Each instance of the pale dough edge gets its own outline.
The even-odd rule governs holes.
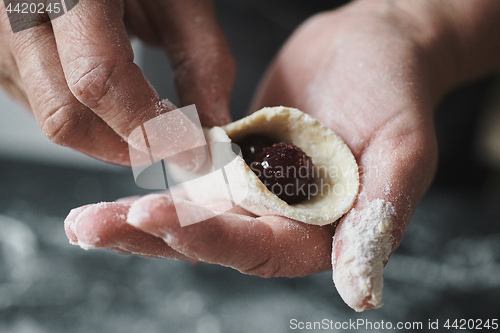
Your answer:
[[[259,215],[279,215],[310,224],[323,225],[333,223],[351,208],[357,196],[359,184],[358,166],[348,146],[332,131],[308,115],[296,109],[284,107],[271,107],[262,109],[242,119],[222,127],[215,127],[209,130],[207,137],[208,143],[237,141],[247,135],[253,133],[266,134],[277,139],[294,143],[311,156],[316,166],[328,171],[325,180],[331,187],[326,194],[317,195],[312,199],[302,204],[290,205],[280,199],[267,189],[241,158],[233,153],[236,159],[226,169],[234,184],[233,188],[235,192],[246,191],[245,199],[239,205],[253,213]]]

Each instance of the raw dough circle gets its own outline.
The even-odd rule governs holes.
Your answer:
[[[315,166],[316,187],[311,189],[318,193],[302,203],[291,205],[280,199],[269,190],[265,186],[240,156],[231,151],[227,151],[223,154],[234,154],[234,161],[227,166],[226,170],[234,196],[244,198],[238,205],[253,213],[259,215],[279,215],[310,224],[323,225],[333,223],[351,208],[358,194],[359,182],[358,168],[355,158],[347,145],[332,131],[310,116],[294,108],[280,107],[268,107],[260,110],[242,119],[221,127],[214,127],[206,132],[207,140],[210,145],[215,142],[236,142],[251,134],[259,134],[267,136],[275,140],[295,144],[311,157]]]

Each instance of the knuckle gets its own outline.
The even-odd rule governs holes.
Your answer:
[[[78,58],[70,65],[74,69],[68,77],[68,85],[71,91],[78,100],[83,104],[92,109],[100,106],[104,101],[112,86],[112,79],[117,67],[117,63],[106,58],[97,58],[91,61],[86,58]]]
[[[40,125],[43,132],[51,141],[59,145],[74,147],[78,145],[85,129],[82,125],[83,120],[81,115],[75,112],[75,111],[71,104],[66,104],[59,106],[53,111],[46,113],[50,116],[41,117],[40,121]]]
[[[266,259],[254,265],[247,269],[240,271],[245,274],[254,275],[264,278],[278,277],[280,270],[280,265],[278,261],[272,258],[266,258]]]

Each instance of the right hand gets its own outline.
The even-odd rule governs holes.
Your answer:
[[[48,23],[15,33],[12,32],[4,3],[0,3],[0,85],[12,96],[32,111],[44,133],[55,143],[73,148],[98,159],[117,164],[129,165],[129,159],[127,139],[132,130],[146,121],[168,110],[159,106],[159,96],[146,79],[137,65],[133,63],[134,56],[125,25],[126,22],[133,32],[145,41],[162,47],[167,51],[176,75],[176,83],[181,105],[196,104],[203,126],[221,125],[230,121],[228,102],[234,79],[235,68],[234,61],[224,36],[216,20],[212,0],[110,0],[105,2],[96,0],[80,0],[77,6],[67,13]]]

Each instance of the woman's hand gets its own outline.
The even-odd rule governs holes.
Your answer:
[[[136,34],[149,42],[165,49],[169,56],[176,75],[176,83],[182,105],[196,103],[203,126],[219,125],[230,121],[228,103],[234,77],[234,63],[229,48],[216,20],[212,0],[108,0],[80,0],[76,7],[51,22],[18,32],[12,32],[4,3],[0,3],[0,86],[32,110],[44,133],[56,143],[74,148],[91,156],[108,162],[129,165],[127,138],[134,129],[148,120],[168,110],[160,101],[156,92],[133,62],[134,57],[125,24]]]

